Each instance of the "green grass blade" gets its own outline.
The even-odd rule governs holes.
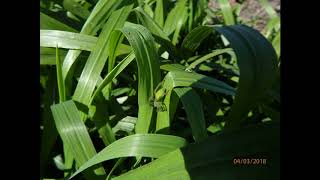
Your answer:
[[[246,26],[240,25],[232,26],[220,27],[215,28],[228,39],[237,56],[237,62],[240,69],[240,78],[235,99],[232,106],[231,111],[226,120],[226,127],[230,128],[239,126],[243,122],[243,118],[247,115],[249,111],[258,101],[261,97],[265,95],[267,90],[271,88],[276,76],[277,62],[277,56],[271,44],[258,32]]]
[[[229,2],[229,0],[218,0],[219,5],[221,9],[224,19],[224,23],[227,25],[234,25],[235,23],[235,21],[231,6]]]
[[[186,4],[187,2],[187,0],[179,0],[175,5],[175,6],[169,13],[165,21],[165,22],[164,26],[163,31],[168,35],[172,34],[176,29],[180,21],[187,20],[184,15],[187,10]],[[185,22],[181,23],[184,24]]]
[[[45,14],[40,12],[40,29],[49,30],[57,30],[73,32],[77,33],[78,31],[75,29],[49,16]]]
[[[164,39],[170,41],[170,40],[167,35],[159,25],[147,14],[146,13],[141,7],[138,7],[134,9],[134,11],[141,22],[146,28],[151,31],[151,33]]]
[[[279,17],[275,17],[275,18],[270,19],[267,24],[263,31],[263,33],[267,39],[270,39],[271,36],[274,31],[278,32],[280,28],[280,19]]]
[[[280,131],[279,125],[263,123],[258,125],[244,128],[237,131],[221,133],[209,137],[205,140],[201,142],[189,145],[169,153],[150,163],[114,178],[112,180],[150,179],[154,180],[171,179],[195,180],[210,179],[214,178],[215,179],[231,180],[238,179],[279,179],[280,175],[279,167],[280,157]],[[245,166],[244,168],[238,167],[240,166],[232,163],[235,158],[266,158],[266,164],[252,165]]]
[[[169,71],[185,71],[186,67],[180,64],[163,64],[165,65],[161,65],[160,67],[162,70]]]
[[[58,46],[56,46],[56,64],[57,76],[57,80],[59,96],[59,101],[60,103],[66,101],[66,97],[65,86],[63,81],[62,72],[62,64],[60,60],[59,51]]]
[[[166,111],[160,111],[157,113],[156,130],[157,133],[165,134],[169,134],[170,127],[170,123],[172,122],[177,106],[179,102],[179,97],[175,94],[177,93],[172,93],[173,91],[171,90],[169,91],[168,91],[165,97],[163,102],[166,108]]]
[[[40,65],[55,65],[56,63],[56,50],[57,49],[53,48],[40,47]],[[67,54],[67,50],[63,49],[59,49],[59,56],[60,60],[63,60],[66,54]]]
[[[164,13],[163,0],[156,0],[156,5],[154,15],[154,19],[157,24],[161,27],[163,27],[164,21]]]
[[[128,5],[116,11],[114,11],[105,25],[98,39],[96,47],[94,51],[90,55],[83,70],[76,88],[72,99],[87,106],[90,102],[90,99],[102,71],[105,63],[109,54],[108,53],[108,45],[111,34],[115,29],[122,27],[129,14],[131,9],[132,9],[132,5]]]
[[[181,88],[175,88],[174,91],[179,97],[180,101],[181,101],[186,112],[189,123],[192,131],[193,137],[196,142],[201,141],[208,137],[206,127],[206,123],[204,117],[203,106],[200,98],[196,92],[189,87],[185,87]]]
[[[272,42],[272,44],[274,48],[276,51],[278,58],[280,57],[280,54],[281,50],[280,52],[281,44],[281,36],[280,38],[281,34],[281,31],[278,31]]]
[[[92,96],[89,104],[91,104],[93,101],[97,96],[103,89],[107,85],[112,82],[112,80],[118,76],[135,58],[135,57],[134,53],[131,53],[126,57],[114,68],[113,69],[110,73],[108,73]]]
[[[90,13],[90,11],[82,6],[80,3],[75,0],[64,0],[63,3],[64,8],[68,11],[82,18],[83,19],[87,19],[89,17]],[[84,2],[86,2],[85,0]]]
[[[215,50],[212,52],[201,57],[202,58],[197,59],[186,68],[187,71],[190,70],[194,69],[195,67],[203,62],[204,62],[211,58],[222,54],[227,53],[233,56],[234,56],[233,50],[230,48],[225,48],[227,49],[223,49]]]
[[[153,118],[154,112],[154,108],[150,105],[149,101],[153,96],[153,92],[155,88],[160,82],[160,66],[158,58],[158,55],[154,40],[150,32],[144,27],[140,25],[130,23],[126,23],[122,30],[121,30],[128,40],[133,50],[135,55],[138,68],[138,105],[139,103],[138,120],[136,126],[136,133],[147,133]]]
[[[176,136],[155,134],[137,134],[125,137],[116,141],[101,151],[99,153],[84,164],[73,174],[71,178],[75,176],[84,170],[92,166],[107,160],[124,157],[132,157],[137,156],[157,158],[169,152],[173,151],[178,148],[182,147],[186,145],[185,139]]]
[[[65,101],[65,102],[51,106],[51,109],[57,129],[61,138],[62,138],[63,142],[67,147],[71,149],[72,155],[75,159],[78,166],[82,165],[95,155],[96,155],[96,151],[92,142],[89,135],[85,125],[81,119],[80,113],[75,105],[73,101]],[[102,167],[95,170],[96,174],[105,174],[104,170]],[[88,176],[92,178],[93,172],[90,171]]]
[[[172,44],[175,45],[178,43],[178,40],[180,36],[180,32],[184,24],[188,18],[188,11],[186,7],[181,15],[183,17],[181,18],[177,21],[176,28],[174,32],[174,34],[172,40]]]
[[[113,11],[119,6],[122,1],[116,0],[99,0],[97,4],[95,6],[90,15],[83,26],[81,32],[80,31],[81,34],[92,35],[96,35],[97,31],[102,27],[105,22],[110,16]],[[64,61],[63,63],[63,67],[62,71],[64,80],[66,81],[67,85],[68,86],[71,76],[72,78],[73,72],[72,67],[76,67],[74,65],[77,59],[81,52],[80,50],[70,50],[66,56]]]
[[[184,71],[170,71],[166,76],[164,80],[163,86],[166,90],[170,90],[176,87],[185,87],[189,86],[197,88],[202,88],[207,89],[214,92],[221,93],[228,95],[235,95],[235,89],[227,84],[223,82],[207,76],[195,73],[192,73]]]
[[[200,45],[203,40],[209,36],[212,32],[212,28],[211,28],[208,26],[198,26],[189,33],[188,34],[184,39],[181,46],[181,51],[184,52],[185,56],[187,57],[191,55]]]
[[[40,30],[40,46],[45,47],[54,47],[59,46],[59,48],[72,49],[76,49],[89,51],[93,51],[95,46],[97,42],[97,38],[92,36],[79,34],[80,33],[75,33],[63,31],[53,30]]]

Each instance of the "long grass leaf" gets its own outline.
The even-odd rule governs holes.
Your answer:
[[[122,1],[114,0],[99,0],[97,4],[95,6],[90,15],[83,26],[80,33],[82,34],[91,35],[95,36],[98,30],[102,27],[105,22],[110,16],[113,11],[120,5]],[[68,87],[70,82],[69,82],[73,74],[72,75],[73,72],[72,67],[76,67],[74,65],[77,59],[81,52],[80,50],[70,50],[67,54],[63,63],[63,70],[62,68],[63,77],[66,82]]]
[[[99,153],[84,164],[73,174],[71,178],[75,176],[84,170],[92,166],[107,160],[124,157],[129,157],[140,156],[147,157],[158,158],[163,155],[176,149],[182,147],[186,145],[185,139],[176,136],[155,134],[137,134],[125,137],[116,141],[101,151]]]
[[[154,88],[159,84],[160,80],[160,68],[157,50],[155,46],[155,42],[150,32],[144,27],[140,25],[130,23],[126,23],[122,30],[121,30],[128,40],[133,49],[135,55],[138,68],[138,105],[139,103],[138,120],[136,126],[136,133],[147,133],[148,131],[154,115],[154,108],[150,105],[149,101],[153,96]]]
[[[231,128],[238,127],[242,123],[244,118],[250,110],[266,92],[272,85],[275,79],[277,70],[277,56],[271,44],[258,32],[246,26],[240,25],[235,26],[217,27],[216,29],[226,37],[230,43],[231,46],[234,50],[237,56],[237,62],[240,69],[240,78],[235,99],[232,106],[231,111],[227,118],[226,127]]]
[[[169,153],[150,163],[114,178],[112,180],[145,179],[151,179],[155,180],[170,179],[198,180],[207,179],[222,179],[226,180],[243,179],[279,179],[280,175],[279,167],[280,157],[280,137],[279,125],[265,123],[240,129],[237,131],[221,133],[211,136],[201,142],[189,145]],[[244,159],[249,158],[260,159],[259,165],[248,165],[242,168],[239,162],[241,158]]]
[[[164,13],[163,0],[156,0],[156,5],[154,15],[154,19],[157,24],[161,27],[163,27],[164,21]]]
[[[81,119],[80,114],[76,106],[73,101],[69,100],[62,103],[51,106],[51,109],[57,129],[61,138],[62,138],[64,144],[71,150],[72,154],[75,159],[78,166],[82,165],[95,155],[96,155],[96,151],[88,133],[86,127]],[[99,175],[100,174],[105,174],[105,173],[103,168],[99,168],[94,171]],[[93,172],[90,171],[88,176],[92,178]]]
[[[93,51],[97,42],[97,38],[92,36],[79,34],[80,33],[75,33],[63,31],[53,30],[40,30],[40,46],[45,47],[54,47],[59,46],[59,48],[74,49],[84,50],[89,51]]]
[[[176,29],[179,22],[185,20],[183,19],[187,20],[184,15],[187,9],[186,5],[187,1],[188,0],[179,0],[175,5],[175,6],[169,13],[166,19],[163,30],[168,35],[172,34]],[[184,24],[184,23],[185,22],[181,23]]]
[[[204,117],[203,106],[200,98],[196,92],[189,87],[184,87],[182,88],[175,88],[174,91],[179,97],[179,98],[182,103],[187,115],[187,118],[189,122],[192,132],[192,134],[196,142],[204,140],[208,136],[207,134],[206,125]]]
[[[63,81],[62,72],[62,64],[60,60],[59,51],[58,46],[56,46],[56,64],[57,76],[57,80],[59,96],[59,101],[60,103],[66,101],[65,86]]]
[[[131,9],[132,9],[132,5],[128,5],[116,11],[114,11],[105,25],[98,39],[97,44],[95,49],[89,57],[83,70],[76,88],[73,97],[74,100],[88,106],[92,94],[96,85],[108,56],[108,45],[111,34],[115,29],[122,27],[129,14]]]
[[[207,89],[214,92],[222,93],[228,95],[235,95],[235,89],[227,84],[223,82],[207,76],[195,73],[188,72],[184,71],[170,71],[166,76],[163,83],[163,87],[167,90],[170,90],[176,87],[185,87],[189,86],[197,88],[202,88]]]

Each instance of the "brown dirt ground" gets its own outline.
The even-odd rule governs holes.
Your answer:
[[[258,0],[244,0],[242,4],[243,4],[243,8],[241,9],[240,14],[241,19],[245,22],[253,22],[251,21],[255,20],[254,26],[253,27],[258,30],[260,31],[264,28],[267,23],[269,19],[268,15],[267,14],[263,8],[261,6]],[[269,0],[272,6],[278,13],[280,16],[280,0]],[[209,5],[209,7],[215,8],[217,4],[217,0],[210,0]],[[229,0],[232,5],[236,0]]]

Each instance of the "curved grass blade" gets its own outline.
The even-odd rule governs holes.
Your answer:
[[[137,156],[157,158],[169,152],[173,151],[178,148],[182,147],[186,145],[185,139],[176,136],[155,134],[136,134],[134,135],[128,136],[118,140],[108,146],[101,151],[99,153],[84,164],[69,178],[71,178],[75,176],[84,170],[92,166],[107,160],[124,157],[132,157]]]
[[[164,39],[165,40],[170,41],[170,40],[167,35],[159,25],[147,14],[146,13],[141,7],[138,7],[134,9],[134,11],[141,22],[144,26],[148,28],[149,32],[150,30],[152,34],[153,34]]]
[[[224,19],[225,24],[228,25],[234,25],[235,23],[235,21],[231,6],[229,2],[229,0],[218,0],[219,5],[221,9]]]
[[[59,48],[72,49],[76,49],[89,51],[93,51],[97,42],[97,38],[93,36],[78,34],[80,33],[75,33],[63,31],[53,30],[40,30],[40,46],[45,47],[54,47],[59,46]]]
[[[116,0],[99,0],[92,11],[90,15],[83,26],[81,32],[80,31],[81,34],[92,35],[96,35],[96,33],[110,16],[113,11],[119,6],[122,1]],[[69,81],[70,81],[73,74],[73,72],[72,68],[81,52],[80,50],[70,50],[67,54],[63,63],[63,70],[62,68],[63,77],[68,87]]]
[[[95,50],[90,55],[83,70],[76,88],[72,99],[85,105],[88,105],[92,94],[96,85],[108,56],[108,46],[110,37],[112,32],[116,29],[122,27],[130,12],[133,6],[129,5],[118,10],[113,12],[104,27],[98,39],[97,44]]]
[[[225,36],[234,50],[237,56],[237,62],[240,69],[240,78],[235,99],[232,106],[231,111],[227,118],[225,127],[228,128],[238,127],[242,123],[244,118],[250,110],[266,92],[270,88],[276,76],[277,60],[276,54],[271,44],[257,31],[242,25],[237,25],[235,26],[217,27],[216,30]]]
[[[72,155],[75,159],[78,166],[82,165],[95,155],[96,155],[96,151],[88,133],[86,127],[81,119],[80,114],[74,102],[70,100],[71,101],[66,101],[59,104],[53,105],[52,104],[51,109],[57,129],[62,139],[64,144],[72,151]],[[105,174],[104,169],[101,167],[95,170],[98,175]],[[88,177],[94,178],[95,176],[91,170],[86,173]]]
[[[235,89],[227,84],[223,82],[207,76],[195,73],[192,73],[184,71],[172,71],[168,73],[164,79],[163,86],[167,91],[171,90],[176,87],[185,87],[189,86],[197,88],[202,88],[207,89],[214,92],[221,93],[228,95],[235,95]]]
[[[205,140],[201,142],[190,144],[185,147],[176,150],[162,156],[158,159],[148,164],[133,170],[112,179],[114,180],[145,179],[159,180],[166,179],[201,180],[206,179],[222,179],[226,180],[243,179],[279,179],[280,175],[279,169],[280,155],[280,130],[279,125],[275,124],[263,123],[261,124],[240,129],[237,131],[220,133],[209,137]],[[264,166],[247,166],[242,168],[233,163],[235,158],[250,158],[266,159]]]
[[[193,137],[196,142],[201,141],[208,137],[206,127],[206,123],[204,117],[203,106],[200,98],[196,92],[189,87],[185,87],[181,88],[175,88],[174,91],[178,96],[183,105],[184,109],[185,109],[190,126],[192,131]]]
[[[154,108],[150,105],[149,101],[153,96],[153,92],[155,88],[160,82],[160,72],[158,56],[154,40],[150,32],[144,27],[140,25],[129,23],[127,22],[121,30],[121,32],[125,35],[133,49],[135,55],[138,68],[138,106],[139,104],[138,118],[136,126],[136,133],[148,133],[150,125],[154,116]]]
[[[200,58],[196,60],[192,63],[185,69],[188,71],[194,69],[195,67],[203,62],[207,61],[210,58],[226,53],[230,54],[231,56],[235,56],[235,55],[232,49],[230,48],[225,48],[227,49],[223,49],[215,50],[212,52],[203,56]]]

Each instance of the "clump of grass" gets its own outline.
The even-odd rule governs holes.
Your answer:
[[[219,179],[236,176],[252,180],[252,171],[255,177],[271,179],[278,177],[279,145],[279,93],[280,31],[278,16],[272,13],[266,1],[261,1],[272,17],[266,30],[261,33],[245,25],[239,23],[236,16],[238,9],[230,5],[229,1],[218,0],[221,9],[220,14],[223,18],[208,24],[208,20],[217,14],[208,10],[207,1],[179,0],[175,2],[163,0],[113,0],[85,1],[65,0],[61,1],[41,1],[40,60],[42,95],[42,109],[41,178],[130,179],[208,179],[214,175]],[[271,158],[268,173],[256,167],[245,169],[235,169],[230,159],[240,156],[253,156],[264,151]]]

